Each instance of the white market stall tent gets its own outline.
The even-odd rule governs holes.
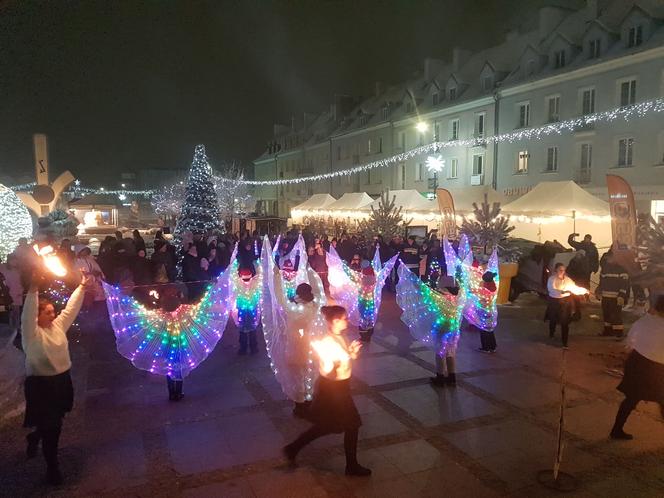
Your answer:
[[[421,195],[417,190],[412,189],[410,190],[392,190],[387,192],[387,198],[388,202],[394,199],[395,206],[401,207],[403,215],[405,219],[412,219],[411,225],[416,226],[426,225],[429,229],[433,228],[437,228],[441,218],[439,207],[437,201],[428,199]],[[380,198],[375,200],[370,204],[360,209],[363,215],[369,216],[372,208],[377,210],[381,202]]]
[[[448,189],[454,201],[455,212],[459,215],[465,215],[474,212],[473,203],[480,205],[484,200],[484,196],[486,193],[489,204],[497,202],[503,207],[506,203],[508,199],[506,196],[489,186],[471,186],[463,188]]]
[[[291,216],[294,223],[300,224],[306,222],[305,218],[311,216],[315,216],[322,211],[326,210],[330,205],[338,200],[326,192],[321,194],[315,194],[305,201],[291,209]]]
[[[600,248],[608,248],[611,244],[611,218],[608,204],[585,190],[572,181],[558,181],[556,182],[541,182],[530,191],[518,199],[502,207],[502,213],[510,215],[512,224],[516,227],[511,236],[541,242],[548,240],[557,240],[566,245],[568,235],[574,232],[579,233],[582,238],[587,232],[593,236],[593,242]]]

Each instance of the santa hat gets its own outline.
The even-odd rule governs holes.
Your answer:
[[[252,273],[249,269],[245,268],[241,268],[239,271],[239,275],[241,279],[247,280],[252,278]]]

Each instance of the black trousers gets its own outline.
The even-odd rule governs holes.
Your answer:
[[[485,351],[493,351],[496,349],[497,345],[494,333],[488,331],[480,330],[481,349]]]
[[[302,448],[316,439],[323,436],[334,433],[319,426],[314,425],[298,437],[294,442],[289,445],[293,450],[296,455]],[[346,460],[346,465],[349,466],[357,464],[357,452],[358,428],[345,430],[344,437],[344,445]]]

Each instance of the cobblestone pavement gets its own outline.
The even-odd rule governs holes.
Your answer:
[[[543,303],[533,296],[523,296],[517,305],[501,307],[497,354],[487,355],[475,351],[480,339],[475,332],[465,332],[458,353],[458,388],[434,389],[427,381],[433,369],[433,354],[411,340],[402,323],[392,294],[387,294],[374,340],[354,365],[353,394],[362,415],[359,461],[374,470],[372,478],[345,478],[342,439],[340,435],[323,438],[303,451],[297,469],[288,468],[281,457],[280,448],[308,425],[292,417],[290,405],[271,374],[264,354],[242,357],[236,355],[237,332],[230,327],[212,356],[185,380],[185,397],[180,403],[168,403],[165,380],[135,369],[116,352],[111,330],[102,328],[85,332],[72,341],[76,400],[74,410],[65,420],[60,458],[68,485],[50,492],[52,496],[295,497],[397,496],[464,497],[522,496],[533,497],[558,495],[537,483],[537,472],[552,467],[555,454],[562,356],[559,340],[550,340],[542,321]],[[566,364],[567,379],[566,444],[562,469],[577,478],[577,490],[567,496],[586,497],[664,496],[664,427],[655,406],[642,403],[625,428],[636,436],[633,442],[614,442],[607,438],[621,396],[615,389],[618,379],[609,370],[620,366],[623,343],[596,336],[599,325],[597,304],[590,306],[581,322],[574,324]],[[48,491],[40,482],[44,472],[42,459],[24,461],[24,431],[16,420],[0,429],[0,496],[44,496]]]

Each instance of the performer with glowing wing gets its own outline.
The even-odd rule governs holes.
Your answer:
[[[459,290],[465,285],[464,264],[470,264],[469,260],[463,263],[445,238],[444,243],[445,259],[449,274],[455,277],[441,277],[437,290],[432,289],[427,285],[404,265],[399,265],[398,271],[399,279],[397,286],[397,302],[403,311],[401,319],[408,327],[412,337],[430,348],[435,352],[436,376],[431,379],[432,384],[439,386],[456,384],[455,356],[459,338],[459,331],[467,293]]]
[[[468,284],[464,290],[466,294],[463,315],[467,322],[479,330],[481,343],[480,352],[493,353],[497,347],[494,332],[497,325],[498,314],[497,303],[497,293],[499,282],[498,257],[495,248],[486,265],[480,265],[474,258],[471,265],[465,268]],[[460,243],[460,251],[462,246]]]
[[[307,271],[308,259],[305,242],[301,234],[300,234],[297,241],[291,251],[284,255],[273,253],[276,263],[280,267],[283,280],[283,284],[287,294],[287,298],[290,300],[295,299],[296,289],[300,283],[308,283],[308,276]],[[277,244],[282,239],[278,238]]]
[[[325,326],[320,315],[320,309],[326,302],[322,283],[317,273],[311,268],[306,269],[308,281],[298,284],[294,300],[288,300],[281,271],[274,262],[269,241],[266,236],[263,245],[261,260],[265,277],[263,281],[263,306],[262,321],[266,347],[276,379],[281,385],[284,393],[295,402],[294,416],[304,417],[313,392],[313,383],[316,376],[316,371],[310,348],[310,339],[324,334]]]
[[[228,269],[218,279],[216,283],[210,286],[199,301],[194,304],[181,304],[184,298],[173,283],[159,288],[161,309],[149,309],[130,296],[125,295],[121,288],[103,283],[110,320],[115,333],[118,352],[131,361],[134,367],[167,377],[169,388],[169,400],[176,401],[182,398],[182,381],[188,374],[207,358],[223,335],[228,319],[230,296],[228,274]]]
[[[348,310],[349,321],[359,329],[361,342],[369,342],[373,333],[381,303],[382,290],[386,279],[390,274],[399,256],[395,255],[382,266],[379,251],[375,251],[372,263],[358,272],[350,268],[339,256],[334,248],[330,246],[330,251],[327,255],[328,275],[331,296],[335,301]]]
[[[239,260],[233,256],[228,270],[232,308],[231,313],[239,332],[239,339],[240,347],[238,353],[244,356],[247,352],[247,345],[252,355],[258,352],[257,340],[257,330],[261,320],[261,308],[263,289],[263,270],[261,264],[250,263],[256,267],[253,272],[248,268],[239,268]]]

